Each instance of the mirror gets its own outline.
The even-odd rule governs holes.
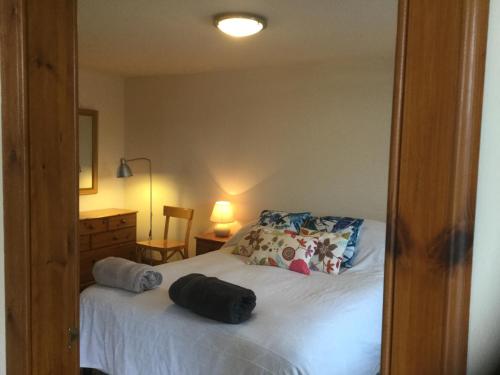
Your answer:
[[[84,109],[79,109],[78,115],[79,137],[79,187],[80,195],[87,194],[97,194],[97,167],[98,163],[97,140],[97,131],[98,113],[96,110]]]

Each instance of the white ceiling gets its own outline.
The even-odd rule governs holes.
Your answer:
[[[191,73],[209,71],[261,67],[329,60],[350,61],[354,59],[392,59],[395,44],[397,0],[78,0],[78,18],[79,58],[80,66],[113,72],[128,76],[142,75]],[[218,12],[245,11],[265,16],[268,20],[268,27],[257,35],[242,39],[233,39],[219,32],[212,24],[212,16]]]

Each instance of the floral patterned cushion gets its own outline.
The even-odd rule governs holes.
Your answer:
[[[258,242],[258,249],[255,249],[250,257],[249,264],[274,266],[309,275],[310,274],[309,263],[315,251],[317,238],[312,236],[304,236],[279,230],[263,227],[259,227],[254,238],[254,242]]]
[[[315,232],[334,232],[345,229],[350,228],[352,229],[352,234],[348,242],[347,247],[343,255],[342,267],[351,268],[356,254],[356,248],[359,237],[360,230],[364,220],[355,218],[332,216],[325,216],[321,217],[309,217],[306,221],[301,229],[301,234],[311,234]]]
[[[310,261],[310,269],[314,271],[319,271],[331,274],[339,274],[343,260],[343,256],[353,232],[351,227],[331,233],[325,232],[316,232],[309,237],[316,239],[315,240],[315,250],[313,256]]]
[[[290,232],[299,233],[300,229],[304,224],[311,216],[310,212],[296,213],[290,213],[281,211],[265,210],[261,212],[260,217],[258,221],[258,225],[263,226],[268,226],[272,228]]]
[[[254,250],[260,250],[260,245],[263,240],[261,237],[262,231],[271,229],[265,227],[261,227],[257,225],[254,225],[245,236],[242,237],[236,244],[231,253],[238,255],[247,256],[247,257],[251,256]]]

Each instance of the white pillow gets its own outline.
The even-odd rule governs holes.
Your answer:
[[[383,268],[385,256],[385,245],[386,225],[384,222],[366,219],[365,218],[357,245],[357,256],[354,258],[352,270],[369,270],[375,268]]]

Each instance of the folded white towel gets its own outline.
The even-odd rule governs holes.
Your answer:
[[[138,293],[158,287],[162,282],[162,277],[161,273],[155,271],[151,266],[134,262],[123,258],[113,257],[108,257],[95,263],[92,272],[95,280],[98,284],[111,287],[124,289],[133,292]]]

